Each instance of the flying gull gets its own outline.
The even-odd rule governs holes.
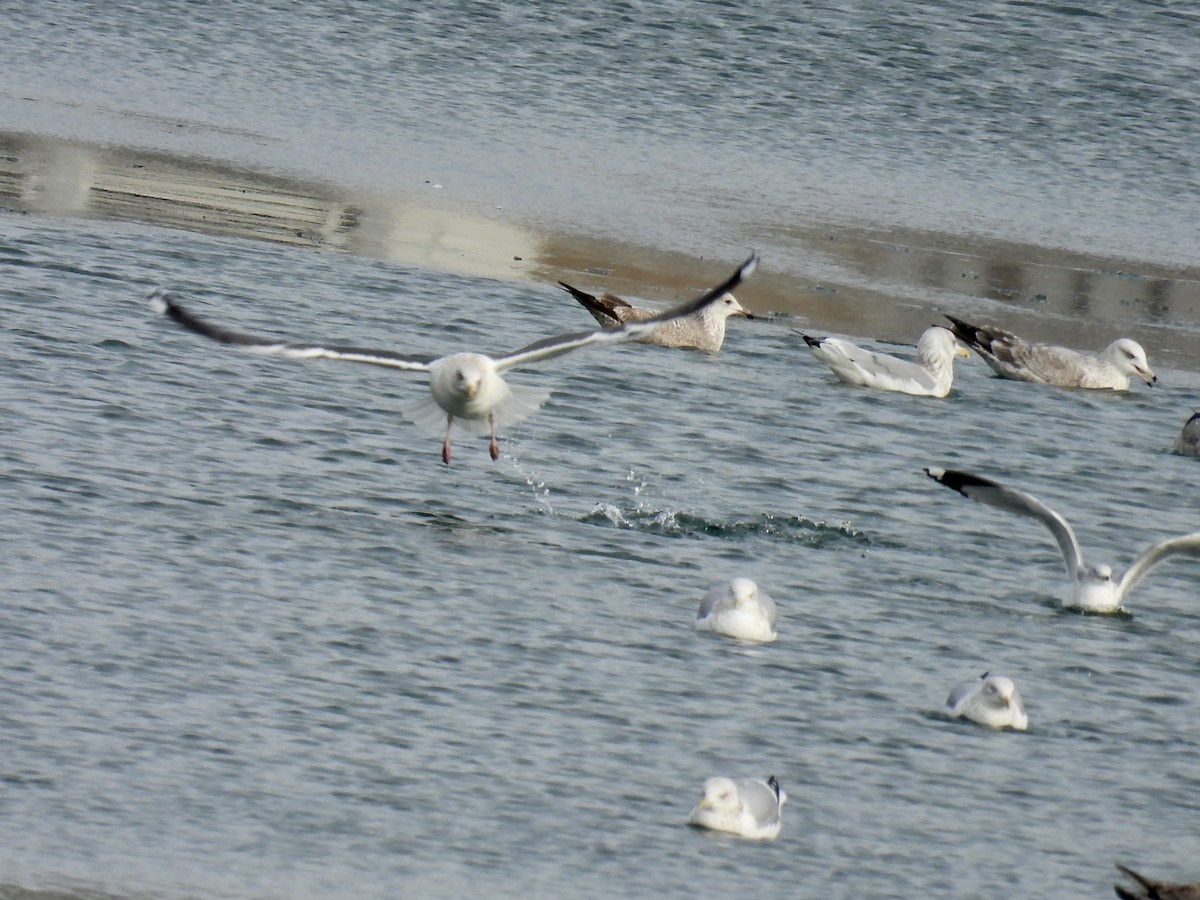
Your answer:
[[[1136,341],[1126,338],[1116,340],[1098,354],[1083,353],[1060,346],[1028,342],[1006,331],[986,326],[975,326],[947,314],[956,336],[979,354],[999,376],[1010,379],[1058,386],[1097,389],[1128,390],[1131,376],[1136,376],[1150,386],[1158,381],[1147,361],[1145,351]]]
[[[1064,605],[1076,607],[1088,612],[1109,613],[1122,610],[1121,602],[1133,587],[1157,564],[1174,554],[1200,557],[1200,531],[1163,541],[1145,550],[1119,578],[1108,565],[1089,566],[1085,563],[1076,537],[1071,527],[1063,517],[1029,494],[965,472],[928,468],[925,473],[939,483],[975,501],[1040,521],[1050,530],[1062,553],[1071,583],[1070,600],[1064,600]]]
[[[508,385],[501,374],[508,369],[549,359],[586,346],[618,343],[635,340],[674,320],[694,316],[716,303],[756,269],[759,256],[754,252],[728,278],[699,297],[641,321],[626,323],[616,327],[547,337],[512,352],[494,357],[475,352],[459,352],[440,357],[406,355],[394,351],[325,344],[291,343],[242,333],[209,323],[185,309],[172,296],[157,290],[151,298],[151,308],[204,337],[251,352],[300,359],[331,359],[363,363],[428,374],[431,397],[406,412],[417,423],[430,419],[430,413],[444,418],[446,429],[442,449],[443,462],[450,463],[450,429],[456,422],[472,431],[490,435],[489,453],[494,460],[499,456],[497,429],[519,421],[532,414],[548,397],[550,393]]]
[[[1116,864],[1117,868],[1137,885],[1136,890],[1119,885],[1114,885],[1114,893],[1122,900],[1200,900],[1200,882],[1192,883],[1169,883],[1150,879],[1123,865]]]
[[[760,590],[753,580],[739,576],[726,583],[712,586],[700,603],[695,624],[696,630],[706,630],[749,641],[770,642],[776,640],[777,608],[772,598]]]
[[[949,329],[935,325],[927,329],[918,340],[916,362],[866,350],[848,341],[836,338],[818,339],[799,332],[818,359],[825,363],[841,381],[852,384],[922,396],[944,397],[949,393],[953,379],[953,361],[956,356],[969,357],[969,352],[958,343]]]
[[[1011,679],[986,672],[978,678],[962,682],[953,689],[946,702],[947,711],[953,717],[963,717],[988,727],[997,728],[1011,727],[1016,730],[1027,730],[1028,718],[1019,692]]]
[[[709,829],[733,833],[748,838],[760,840],[772,840],[778,836],[781,824],[781,809],[787,798],[775,776],[770,776],[766,782],[754,779],[739,779],[717,776],[708,779],[704,785],[702,798],[689,815],[688,824]]]
[[[735,315],[753,319],[753,315],[743,308],[732,294],[726,294],[715,303],[706,306],[690,315],[679,317],[636,340],[649,344],[714,352],[720,349],[724,340],[727,317]],[[560,285],[588,310],[600,325],[607,328],[629,323],[647,321],[659,314],[654,310],[632,306],[626,301],[607,292],[596,297],[559,280]]]

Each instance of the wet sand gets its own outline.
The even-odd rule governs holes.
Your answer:
[[[366,256],[394,262],[503,279],[551,283],[564,279],[582,288],[665,302],[678,301],[726,275],[737,259],[705,259],[588,234],[583,222],[578,232],[548,232],[520,219],[518,211],[466,209],[431,183],[420,194],[370,193],[333,183],[292,178],[236,164],[25,133],[0,133],[0,207],[14,212],[138,222]],[[1146,347],[1153,364],[1200,372],[1200,270],[1110,258],[957,234],[825,224],[752,223],[746,226],[746,247],[762,250],[765,264],[738,296],[751,311],[798,317],[794,324],[819,334],[836,333],[910,343],[945,310],[972,321],[999,325],[1030,339],[1098,349],[1119,335],[1134,337]],[[587,323],[564,295],[562,327]]]

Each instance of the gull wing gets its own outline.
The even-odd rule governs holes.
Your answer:
[[[552,358],[589,345],[626,342],[645,336],[665,322],[694,314],[715,302],[732,290],[755,270],[759,258],[757,253],[753,253],[724,281],[694,300],[673,307],[660,314],[638,322],[628,322],[620,326],[545,338],[494,360],[497,370],[503,371],[516,366]]]
[[[1064,518],[1029,494],[965,472],[932,468],[925,468],[925,473],[939,483],[958,492],[969,499],[1042,522],[1050,531],[1059,546],[1070,576],[1073,580],[1078,578],[1083,566],[1082,554],[1073,530]]]
[[[1200,557],[1200,531],[1188,535],[1163,541],[1145,550],[1122,576],[1116,588],[1116,593],[1118,602],[1158,563],[1173,555],[1181,555]]]
[[[168,317],[183,327],[206,338],[251,352],[297,359],[312,359],[323,358],[365,363],[413,371],[427,371],[436,357],[426,356],[410,356],[386,350],[285,342],[239,332],[213,324],[190,312],[167,293],[157,290],[151,297],[150,303],[153,310]]]
[[[815,339],[801,333],[818,358],[824,362],[843,380],[865,386],[894,390],[915,386],[919,389],[932,392],[938,385],[933,375],[918,363],[867,350],[849,341],[836,338]]]
[[[772,787],[767,784],[756,780],[747,779],[737,781],[738,795],[742,803],[759,826],[769,826],[779,821],[782,803]]]

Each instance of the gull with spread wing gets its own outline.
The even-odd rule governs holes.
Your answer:
[[[930,478],[974,501],[1039,521],[1050,531],[1062,553],[1071,583],[1070,599],[1063,604],[1089,612],[1110,613],[1122,610],[1121,602],[1132,588],[1157,564],[1174,555],[1200,557],[1200,532],[1162,541],[1146,549],[1123,574],[1118,575],[1107,565],[1089,565],[1084,562],[1079,544],[1071,527],[1063,517],[1032,496],[1024,492],[966,472],[928,468],[925,472]]]
[[[442,448],[442,460],[450,463],[450,429],[456,422],[470,430],[490,435],[489,453],[494,460],[499,456],[497,429],[531,416],[550,393],[509,385],[501,375],[509,369],[549,359],[584,347],[637,340],[678,319],[696,315],[717,302],[755,270],[759,256],[755,253],[745,260],[727,279],[697,298],[646,319],[610,328],[565,334],[542,339],[509,353],[493,357],[477,352],[461,352],[439,357],[408,355],[389,350],[322,344],[288,342],[246,334],[213,324],[191,313],[167,293],[157,290],[151,298],[151,307],[185,328],[210,339],[250,352],[302,360],[329,359],[371,364],[406,371],[428,373],[431,398],[409,411],[408,416],[418,422],[428,420],[430,411],[444,413],[446,430]]]

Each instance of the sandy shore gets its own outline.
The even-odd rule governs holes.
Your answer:
[[[550,283],[564,279],[581,287],[667,302],[681,299],[725,275],[737,259],[699,260],[683,254],[596,237],[584,231],[548,233],[522,221],[510,210],[461,210],[433,183],[413,195],[369,194],[333,183],[294,179],[231,164],[24,133],[0,133],[0,206],[19,213],[132,221],[361,255],[399,263],[505,279]],[[748,246],[762,250],[765,264],[738,296],[750,310],[798,316],[798,325],[820,334],[833,332],[909,343],[945,309],[968,319],[1001,325],[1026,337],[1097,349],[1118,335],[1132,336],[1144,344],[1155,364],[1200,371],[1200,271],[983,239],[974,236],[827,225],[785,226],[763,223],[747,227]],[[804,259],[804,270],[780,271],[771,259]],[[578,319],[566,311],[564,328]]]

